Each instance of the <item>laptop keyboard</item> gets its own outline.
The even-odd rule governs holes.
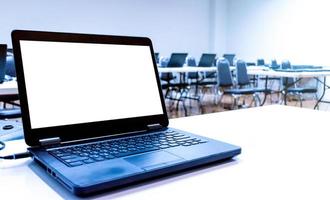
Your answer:
[[[152,134],[116,139],[77,145],[55,149],[49,150],[49,154],[50,153],[69,167],[73,167],[96,162],[113,159],[136,154],[163,149],[180,146],[190,146],[208,142],[206,140],[189,136],[182,133],[171,130],[166,130],[168,131],[156,132]]]

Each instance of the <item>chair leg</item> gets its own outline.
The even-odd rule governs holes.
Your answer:
[[[302,93],[301,95],[299,92],[298,97],[300,103],[300,107],[302,107],[303,103],[302,105]]]
[[[218,103],[219,101],[220,107],[221,105],[224,94],[220,94],[220,97]]]
[[[239,99],[237,98],[240,98],[235,95],[233,95],[233,100],[234,100],[233,104],[233,108],[236,109],[238,109],[238,101]]]

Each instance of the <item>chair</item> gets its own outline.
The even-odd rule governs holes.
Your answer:
[[[5,74],[11,77],[16,77],[16,70],[13,56],[11,55],[7,55],[6,60]]]
[[[272,69],[276,69],[280,68],[280,66],[277,62],[277,60],[273,59],[272,58],[270,68]]]
[[[236,71],[237,85],[241,87],[241,88],[245,88],[247,87],[254,90],[257,93],[264,93],[266,99],[266,95],[271,94],[272,92],[272,90],[267,88],[268,87],[262,88],[258,87],[254,87],[254,86],[253,82],[252,84],[250,78],[247,72],[247,66],[244,60],[238,60],[236,63]],[[265,101],[265,98],[263,102],[262,105]],[[261,100],[259,99],[258,99],[259,101]]]
[[[5,69],[6,65],[7,49],[7,45],[5,44],[0,44],[0,83],[2,83],[4,81],[5,77]]]
[[[250,95],[252,95],[256,106],[258,101],[259,102],[261,101],[260,100],[257,94],[259,92],[252,88],[235,88],[235,84],[234,84],[228,60],[219,60],[217,64],[218,74],[218,87],[220,88],[221,96],[219,101],[221,104],[224,95],[230,95],[234,100],[233,104],[234,108],[238,108],[238,101],[241,96]]]
[[[283,90],[282,88],[283,100],[285,104],[287,101],[287,96],[290,95],[297,96],[300,103],[300,107],[302,107],[303,94],[313,94],[315,95],[315,99],[317,99],[317,86],[315,87],[303,88],[305,87],[298,87],[297,83],[301,80],[300,79],[285,77],[282,78],[282,82]],[[282,62],[281,67],[283,69],[292,69],[291,63],[287,60],[286,60]]]
[[[157,64],[159,64],[159,53],[157,51],[155,54],[154,52],[155,59]]]
[[[234,59],[236,55],[234,54],[223,54],[223,58],[224,58],[228,60],[230,66],[234,66]]]
[[[264,59],[257,59],[257,66],[265,66],[265,62]]]
[[[199,78],[199,76],[198,72],[191,72],[187,73],[187,78],[190,80],[195,80],[193,81],[197,82]],[[195,58],[191,57],[187,57],[186,64],[187,62],[187,66],[192,67],[197,67]]]

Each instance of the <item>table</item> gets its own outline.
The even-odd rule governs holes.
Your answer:
[[[271,76],[274,77],[283,77],[294,78],[298,78],[298,81],[295,82],[297,82],[302,78],[313,78],[315,79],[323,85],[323,90],[321,95],[314,107],[315,110],[318,106],[320,102],[330,103],[330,102],[324,101],[322,100],[325,95],[326,89],[330,88],[326,83],[326,76],[330,76],[330,72],[329,68],[325,68],[325,70],[324,71],[320,70],[312,71],[307,70],[305,71],[298,71],[296,72],[292,71],[288,72],[284,71],[275,71],[270,69],[266,70],[259,69],[248,71],[248,75],[266,76],[265,88],[266,87],[267,89],[267,77]],[[286,106],[286,95],[287,93],[285,92],[284,103]],[[319,79],[319,77],[323,77],[323,81]],[[288,90],[288,87],[285,87],[284,90]]]
[[[198,72],[217,72],[217,67],[214,66],[210,67],[197,67],[185,66],[183,67],[158,67],[158,72],[161,73],[181,73]],[[257,71],[261,71],[269,69],[269,67],[263,66],[249,66],[248,68],[247,66],[247,71],[250,72]],[[237,70],[235,66],[230,66],[231,71]]]
[[[329,156],[330,148],[330,135],[328,129],[330,113],[321,111],[278,105],[273,105],[244,109],[169,120],[171,126],[238,145],[242,146],[242,154],[232,161],[219,165],[213,165],[209,167],[156,181],[153,181],[123,190],[111,193],[105,193],[91,198],[104,199],[162,199],[166,200],[173,199],[251,199],[255,200],[274,199],[330,199],[329,185],[330,179],[330,160]],[[41,168],[29,159],[23,159],[15,161],[0,161],[0,169],[1,185],[0,190],[2,199],[68,199],[75,198],[55,181],[50,178]],[[20,140],[9,144],[6,152],[17,152],[24,149],[24,145]]]
[[[183,66],[185,67],[158,67],[158,72],[161,73],[179,73],[180,75],[180,83],[182,83],[178,85],[183,85],[184,90],[183,91],[181,87],[179,90],[184,92],[180,92],[179,98],[169,98],[178,102],[177,105],[178,107],[178,103],[181,101],[183,105],[185,116],[187,116],[187,110],[183,101],[183,99],[188,99],[197,100],[200,105],[200,101],[199,97],[191,97],[187,96],[188,93],[186,87],[187,84],[181,84],[186,82],[185,78],[185,74],[190,73],[202,73],[213,72],[217,72],[217,68],[216,66],[206,67],[198,66],[200,67]],[[254,70],[260,71],[265,70],[270,68],[266,66],[249,66],[247,69],[248,73],[251,72],[256,71]],[[233,66],[229,66],[231,71],[235,71],[237,67]],[[196,87],[201,83],[197,82],[199,81],[195,82]],[[182,94],[186,94],[187,95],[182,95]]]
[[[15,80],[11,81],[7,81],[0,84],[0,96],[3,95],[7,95],[18,94],[17,81]]]
[[[18,106],[20,105],[14,101],[18,100],[18,94],[17,81],[15,80],[11,80],[13,81],[7,81],[0,84],[0,102],[4,102],[4,108],[5,108],[7,103],[12,104]]]

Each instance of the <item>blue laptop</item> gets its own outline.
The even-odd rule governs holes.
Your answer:
[[[12,34],[12,39],[20,99],[25,140],[33,157],[34,161],[44,168],[52,177],[76,195],[88,195],[101,191],[118,189],[148,179],[157,177],[213,162],[231,158],[241,153],[240,147],[211,139],[180,130],[170,128],[158,74],[151,40],[147,38],[99,35],[45,32],[16,30]]]

